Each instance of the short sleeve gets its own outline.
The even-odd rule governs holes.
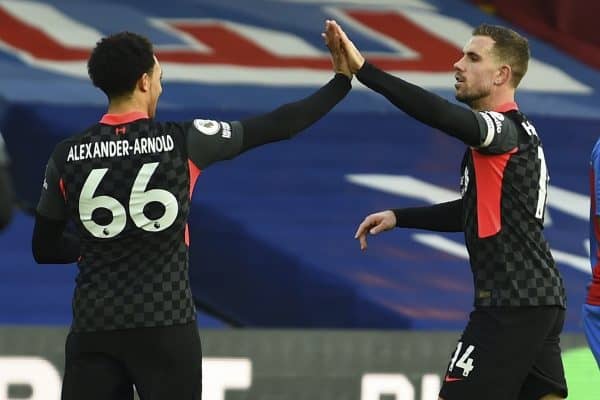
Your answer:
[[[481,112],[474,112],[478,122],[480,130],[481,144],[475,148],[478,152],[486,154],[502,154],[510,151],[518,145],[518,140],[519,130],[512,119],[506,117],[504,114],[492,111],[483,111]]]
[[[53,159],[51,158],[47,164],[40,198],[36,209],[39,214],[48,218],[56,220],[67,220],[67,207],[62,192],[60,175]]]
[[[217,161],[233,158],[241,152],[243,140],[243,126],[238,121],[230,122],[212,120],[196,119],[190,122],[183,123],[188,156],[198,168],[202,169]]]

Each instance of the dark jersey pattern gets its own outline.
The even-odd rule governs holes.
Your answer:
[[[485,112],[476,113],[482,134],[482,148],[468,148],[463,159],[462,166],[461,192],[463,197],[463,220],[466,244],[470,255],[470,261],[474,279],[476,306],[542,306],[557,305],[565,308],[566,302],[562,279],[556,267],[547,242],[542,233],[548,176],[540,140],[534,128],[524,115],[514,109],[505,113]]]
[[[232,157],[240,152],[242,140],[241,124],[202,120],[179,123],[160,123],[134,112],[125,117],[106,115],[100,123],[58,144],[49,161],[38,212],[49,218],[73,221],[81,237],[81,256],[78,262],[79,269],[73,301],[73,331],[96,331],[181,324],[194,320],[195,312],[188,276],[188,253],[187,220],[192,189],[201,169],[216,161]]]

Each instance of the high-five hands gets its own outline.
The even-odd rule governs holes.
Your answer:
[[[341,37],[335,28],[334,21],[326,20],[325,23],[325,31],[321,35],[324,39],[326,45],[330,51],[332,60],[333,68],[336,73],[341,73],[352,79],[353,75],[349,68],[342,44]]]
[[[393,229],[396,225],[396,215],[390,210],[384,211],[368,215],[359,226],[355,234],[354,238],[359,240],[361,250],[365,250],[367,247],[367,234],[375,235],[381,232]]]
[[[336,59],[339,66],[348,69],[349,74],[354,74],[362,67],[365,62],[365,59],[360,52],[335,20],[326,20],[325,25],[325,31],[322,35],[326,44],[331,51],[335,71],[345,73],[336,69]]]

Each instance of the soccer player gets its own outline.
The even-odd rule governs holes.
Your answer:
[[[587,339],[593,354],[600,369],[600,206],[600,140],[598,140],[592,150],[590,166],[590,194],[591,198],[590,205],[590,258],[592,269],[592,280],[588,289],[588,295],[585,303],[583,306],[583,316],[584,328]]]
[[[62,399],[132,399],[134,384],[141,399],[201,399],[201,351],[188,275],[188,216],[193,188],[201,171],[220,160],[231,159],[248,150],[267,143],[290,138],[320,119],[349,93],[351,76],[344,58],[333,58],[334,78],[307,98],[280,107],[270,113],[237,121],[218,121],[200,118],[182,122],[159,122],[154,119],[161,88],[162,70],[151,43],[140,35],[124,31],[98,41],[88,61],[88,72],[93,83],[108,96],[108,111],[101,119],[82,132],[59,143],[48,161],[42,193],[38,204],[32,243],[33,253],[38,263],[79,263],[73,302],[73,321],[65,346],[66,360]],[[76,238],[64,234],[67,222],[75,226]]]
[[[0,135],[0,230],[4,229],[10,222],[12,218],[13,208],[13,202],[14,198],[11,179],[8,165],[9,161],[8,155],[5,147],[5,143],[1,134]]]
[[[542,232],[548,177],[540,139],[533,124],[519,110],[514,100],[515,90],[527,70],[529,51],[527,40],[511,30],[498,26],[480,25],[463,49],[463,56],[454,64],[456,99],[470,106],[470,110],[451,103],[423,89],[382,71],[366,61],[338,25],[330,20],[331,25],[341,38],[350,69],[363,84],[383,95],[396,106],[414,118],[462,141],[468,146],[462,162],[461,199],[428,207],[387,210],[367,216],[357,229],[356,236],[363,250],[367,245],[367,236],[397,227],[419,228],[437,231],[464,231],[475,287],[474,310],[450,360],[440,394],[440,399],[451,400],[479,399],[494,400],[550,400],[568,396],[560,353],[559,338],[565,315],[565,293],[562,281]]]

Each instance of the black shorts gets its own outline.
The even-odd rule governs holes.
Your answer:
[[[113,400],[133,400],[133,384],[141,399],[164,400],[178,399],[201,400],[201,367],[202,359],[199,335],[195,321],[188,324],[166,327],[141,328],[113,331],[82,333],[69,333],[66,344],[65,369],[62,392],[62,400]]]
[[[440,397],[446,400],[536,400],[547,394],[554,393],[566,398],[567,390],[558,338],[564,323],[565,311],[558,307],[479,307],[472,312],[467,326],[451,357],[440,393]]]

